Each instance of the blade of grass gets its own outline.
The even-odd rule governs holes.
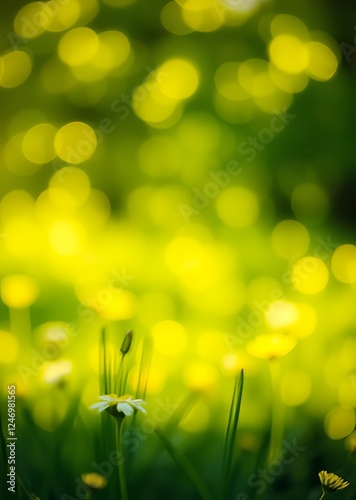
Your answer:
[[[228,494],[231,481],[231,475],[234,459],[234,449],[241,405],[244,381],[244,371],[241,369],[240,375],[236,377],[235,382],[232,400],[230,408],[229,416],[224,446],[222,478],[221,499],[226,500]]]
[[[151,363],[153,347],[152,342],[152,338],[146,337],[143,342],[142,352],[141,357],[139,372],[136,394],[136,398],[145,399],[148,381],[149,372]]]
[[[187,476],[195,487],[200,496],[202,500],[211,500],[211,496],[209,491],[206,485],[193,465],[188,458],[171,443],[166,437],[161,430],[155,429],[155,432],[162,442],[167,451],[171,457],[175,462]]]

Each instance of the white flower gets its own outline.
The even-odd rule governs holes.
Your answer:
[[[132,396],[125,395],[120,397],[115,394],[105,395],[99,396],[100,402],[94,404],[89,408],[96,409],[100,412],[112,407],[116,406],[117,412],[122,413],[126,416],[130,416],[136,411],[140,411],[144,413],[147,411],[141,405],[146,403],[141,399],[132,399]]]

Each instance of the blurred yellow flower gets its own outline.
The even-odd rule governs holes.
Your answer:
[[[99,474],[95,473],[88,473],[86,474],[82,474],[81,477],[82,481],[88,486],[92,489],[104,489],[107,484],[107,478]]]
[[[12,274],[4,277],[1,282],[1,299],[8,307],[16,309],[21,309],[29,307],[34,303],[38,296],[39,291],[37,282],[32,278],[28,276],[19,274]]]
[[[272,359],[281,357],[286,355],[293,350],[297,343],[297,341],[292,337],[288,335],[276,334],[262,334],[257,337],[252,341],[248,343],[247,347],[247,351],[253,356],[264,359]]]

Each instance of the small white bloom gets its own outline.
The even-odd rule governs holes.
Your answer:
[[[125,395],[120,397],[115,394],[105,395],[99,396],[100,402],[94,404],[89,408],[96,409],[100,412],[112,407],[116,406],[117,411],[124,414],[126,416],[130,416],[136,411],[140,411],[144,413],[147,411],[141,406],[146,403],[141,399],[132,399],[132,396]]]

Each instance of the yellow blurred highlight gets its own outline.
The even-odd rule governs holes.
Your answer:
[[[309,249],[310,239],[309,233],[305,226],[299,222],[294,220],[285,220],[278,223],[273,230],[271,238],[272,247],[278,256],[287,260],[292,260],[301,256]]]
[[[269,73],[269,66],[267,62],[261,59],[249,59],[240,64],[238,68],[238,80],[245,91],[254,96],[267,96],[271,94],[275,91],[275,85],[271,79]]]
[[[30,161],[37,164],[44,164],[49,162],[55,158],[56,154],[54,147],[54,140],[57,130],[53,125],[46,123],[42,123],[31,128],[24,137],[22,144],[22,150],[25,157]]]
[[[339,402],[341,406],[350,407],[356,407],[356,376],[353,374],[345,379],[340,385],[338,392],[338,396]]]
[[[336,56],[330,48],[324,44],[316,41],[309,41],[306,47],[309,55],[308,64],[306,70],[307,75],[315,80],[320,81],[326,81],[332,78],[336,72],[338,65],[338,61]]]
[[[222,369],[224,374],[229,375],[234,375],[238,372],[241,367],[240,361],[238,355],[234,353],[228,353],[223,356],[222,361]]]
[[[29,176],[38,171],[41,167],[41,165],[36,163],[31,162],[24,157],[22,150],[22,145],[25,134],[21,133],[12,136],[5,144],[3,150],[3,155],[4,163],[9,170],[17,175],[24,176]]]
[[[289,406],[298,406],[306,402],[309,397],[311,393],[311,377],[305,372],[298,370],[292,370],[294,371],[289,371],[283,375],[282,379],[281,388],[281,395],[283,403]]]
[[[91,61],[95,56],[99,48],[100,41],[98,36],[92,29],[85,27],[78,27],[69,31],[63,35],[58,45],[58,55],[63,62],[70,66],[76,66],[85,64]]]
[[[41,365],[40,374],[43,381],[48,384],[55,384],[60,382],[68,375],[72,372],[73,367],[71,362],[67,360],[60,360],[58,361],[47,361]]]
[[[279,35],[291,35],[296,38],[302,41],[307,42],[310,38],[310,34],[308,29],[302,21],[298,18],[294,16],[287,14],[279,14],[273,18],[270,24],[270,31],[272,36],[276,37]]]
[[[21,190],[15,190],[9,192],[1,199],[0,206],[0,211],[1,219],[3,223],[8,220],[20,217],[24,214],[28,214],[34,211],[35,203],[34,199],[27,191]]]
[[[80,21],[83,26],[88,25],[92,19],[96,18],[95,17],[98,13],[100,8],[98,0],[76,0],[79,2],[81,9]]]
[[[160,125],[168,122],[169,126],[175,124],[180,118],[182,113],[178,101],[170,98],[164,95],[156,83],[152,88],[151,85],[142,85],[136,88],[133,93],[132,98],[135,113],[139,118],[153,126]]]
[[[192,29],[185,24],[183,20],[182,14],[182,10],[175,1],[171,1],[166,3],[161,12],[161,22],[164,28],[171,33],[175,35],[185,35],[191,33]]]
[[[87,473],[81,475],[81,479],[85,485],[94,490],[102,489],[106,487],[107,483],[108,482],[106,477],[101,475],[97,473]]]
[[[329,210],[329,201],[325,190],[317,184],[311,183],[303,183],[296,186],[291,196],[291,206],[297,218],[313,222],[319,223],[325,220]]]
[[[307,337],[315,331],[318,321],[317,313],[314,308],[307,304],[299,303],[295,304],[298,314],[297,320],[292,324],[288,325],[287,331],[296,338],[299,339]]]
[[[203,391],[207,391],[211,389],[215,386],[217,379],[217,370],[213,365],[201,362],[190,362],[184,369],[184,379],[189,388],[195,390]]]
[[[100,302],[100,291],[98,292],[97,299],[99,305],[97,309],[98,312],[103,319],[110,321],[121,321],[133,318],[136,313],[136,298],[134,294],[126,290],[121,290],[117,293],[111,294],[111,296],[107,294],[106,298]]]
[[[84,249],[86,241],[86,233],[84,228],[77,220],[60,220],[53,223],[50,229],[50,242],[55,251],[60,255],[65,256],[79,255]]]
[[[338,247],[334,252],[331,261],[331,265],[332,271],[334,275],[337,280],[343,283],[352,284],[356,284],[356,246],[350,244],[346,244]]]
[[[269,64],[269,74],[271,79],[278,88],[284,91],[292,94],[301,92],[307,87],[309,80],[308,76],[303,73],[293,74],[289,74],[282,71],[276,68],[273,64]]]
[[[157,364],[153,362],[150,367],[147,388],[147,392],[150,394],[160,394],[164,388],[166,384],[167,379],[169,375],[167,370],[161,363]]]
[[[97,138],[95,132],[88,124],[81,122],[70,122],[62,127],[56,134],[54,145],[58,156],[67,163],[78,164],[88,160],[95,152],[97,145]]]
[[[1,281],[1,299],[9,308],[18,309],[22,309],[27,308],[35,302],[39,294],[39,287],[37,281],[30,276],[19,274],[12,274],[4,277]]]
[[[291,276],[291,281],[295,289],[300,292],[306,294],[316,294],[325,289],[329,278],[329,273],[327,268],[323,261],[314,257],[308,256],[298,260],[292,267]]]
[[[293,350],[297,343],[295,339],[289,335],[275,334],[262,334],[257,337],[252,341],[247,344],[247,351],[253,356],[264,359],[273,360],[271,359],[282,357],[288,354]]]
[[[241,63],[233,61],[222,64],[217,70],[215,74],[215,84],[218,91],[222,96],[230,100],[238,102],[243,101],[250,99],[250,94],[241,85],[238,79],[238,73]]]
[[[217,30],[223,25],[224,17],[222,10],[218,6],[215,0],[204,0],[204,2],[200,2],[195,0],[188,0],[184,5],[182,12],[182,16],[184,21],[188,27],[195,31],[202,32],[211,32]],[[191,8],[192,5],[200,3],[202,7],[195,7]]]
[[[238,280],[233,281],[228,279],[218,283],[209,288],[203,287],[197,294],[197,288],[200,285],[195,285],[196,289],[192,288],[187,290],[185,293],[185,297],[189,304],[198,311],[204,314],[214,314],[224,316],[229,316],[238,313],[242,309],[245,304],[245,288],[243,282]]]
[[[131,47],[128,39],[122,32],[111,30],[103,32],[98,35],[99,41],[99,47],[94,59],[93,58],[92,64],[97,68],[104,70],[112,70],[122,65],[127,59],[130,53]]]
[[[16,359],[18,355],[19,349],[19,345],[18,341],[15,336],[8,332],[0,329],[0,343],[1,347],[0,354],[0,364],[9,364],[13,363]]]
[[[154,178],[163,178],[171,176],[178,172],[182,165],[182,151],[175,139],[165,136],[158,136],[158,135],[150,138],[143,142],[138,151],[138,159],[140,167],[144,173]],[[157,155],[157,151],[161,151],[159,155]]]
[[[26,215],[21,216],[10,219],[4,226],[3,229],[6,236],[4,240],[4,245],[12,256],[22,259],[26,261],[31,257],[38,258],[43,250],[43,240],[44,236],[33,217],[32,214],[30,216]]]
[[[54,0],[53,3],[54,8],[50,9],[48,5],[52,2],[46,2],[43,6],[43,13],[48,15],[48,20],[45,25],[45,29],[50,32],[60,32],[68,29],[72,27],[78,20],[80,16],[82,11],[81,6],[77,0],[67,0],[65,3],[61,4]]]
[[[0,86],[4,88],[14,88],[25,82],[29,76],[32,70],[32,60],[26,52],[18,50],[14,50],[0,57]]]
[[[229,187],[220,193],[216,201],[216,211],[222,222],[228,226],[235,228],[242,228],[250,226],[255,223],[259,215],[259,201],[256,195],[250,190],[246,188],[234,186],[235,187]]]
[[[187,343],[187,335],[183,326],[175,321],[165,320],[166,321],[161,321],[153,325],[150,332],[154,342],[154,347],[157,352],[169,356],[175,356],[181,353],[185,350]]]
[[[269,46],[269,53],[271,61],[278,69],[287,73],[294,74],[300,73],[306,70],[309,60],[309,54],[307,46],[304,42],[293,36],[287,35],[277,35],[271,42]]]
[[[49,188],[48,193],[54,203],[61,207],[71,209],[83,205],[87,200],[91,191],[89,178],[83,170],[73,167],[63,167],[58,175],[58,172],[52,176],[49,182]]]
[[[267,324],[273,329],[287,329],[290,325],[294,325],[298,321],[299,317],[299,313],[297,308],[294,303],[283,301],[278,301],[273,303],[272,303],[266,311],[265,315]]]
[[[353,408],[343,407],[335,407],[326,415],[324,425],[326,433],[330,439],[337,440],[343,439],[349,435],[354,431],[355,425],[355,411]]]
[[[179,424],[179,428],[187,432],[192,433],[197,433],[205,431],[208,427],[210,420],[210,412],[209,408],[206,403],[202,401],[198,401],[195,405],[183,419]]]
[[[168,60],[161,65],[159,69],[162,75],[162,80],[159,85],[161,92],[167,97],[174,100],[179,100],[186,99],[192,95],[197,90],[199,83],[199,75],[195,65],[186,59],[178,58]]]
[[[14,22],[14,30],[16,34],[23,38],[27,39],[31,39],[36,37],[40,35],[45,31],[46,21],[43,10],[43,2],[41,1],[39,2],[33,2],[29,3],[21,8],[16,15]]]

